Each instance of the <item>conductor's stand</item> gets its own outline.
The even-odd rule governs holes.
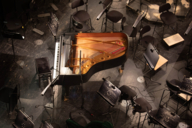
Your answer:
[[[121,91],[114,85],[108,80],[104,78],[103,77],[103,82],[98,92],[97,90],[97,93],[109,104],[109,108],[107,113],[106,113],[102,115],[106,115],[110,114],[112,122],[113,126],[114,125],[112,115],[111,116],[112,112],[110,110],[111,107],[114,107],[121,93]]]

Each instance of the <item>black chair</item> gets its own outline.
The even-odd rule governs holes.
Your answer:
[[[170,81],[166,80],[166,83],[168,90],[166,89],[164,90],[162,95],[161,100],[160,102],[164,102],[163,106],[164,105],[166,104],[166,108],[167,107],[170,100],[171,99],[175,96],[176,96],[176,99],[179,100],[180,99],[179,94],[181,93],[180,88],[179,86],[181,82],[177,80],[174,79]],[[162,100],[167,96],[164,96],[165,91],[169,91],[170,93],[168,100],[165,102]],[[175,110],[175,113],[178,113],[179,107],[179,103],[177,100],[177,104],[176,102],[177,106]],[[174,109],[173,106],[172,108]]]
[[[142,47],[146,48],[149,43],[151,43],[156,46],[157,46],[155,38],[152,36],[148,35],[142,36],[151,30],[151,27],[149,25],[145,25],[147,26],[142,27],[139,32],[140,34],[138,42],[136,46],[135,51],[133,57],[134,59],[135,57],[136,52],[138,48],[139,43]]]
[[[39,87],[41,82],[40,80],[42,80],[40,79],[46,76],[51,79],[49,80],[52,81],[51,71],[49,66],[48,59],[45,57],[41,58],[37,58],[35,59],[36,71],[37,75],[38,73],[39,81]]]
[[[17,115],[15,120],[12,124],[14,128],[34,128],[34,124],[32,120],[33,118],[32,114],[31,116],[29,116],[24,112],[20,110],[17,110]]]
[[[137,97],[137,93],[132,89],[128,86],[126,85],[124,85],[119,88],[119,89],[121,92],[120,99],[119,97],[119,102],[123,101],[121,100],[126,100],[127,104],[126,105],[126,116],[129,109],[129,108],[130,105],[134,105],[134,101],[133,103],[134,99],[138,98]],[[128,104],[128,101],[130,101],[131,101],[131,103],[129,102],[129,106]]]
[[[154,110],[149,111],[148,114],[148,124],[150,125],[151,123],[154,124],[154,128],[156,124],[157,125],[160,125],[166,128],[170,128],[177,127],[177,126],[180,121],[180,117],[176,114],[170,111],[164,106],[166,102],[163,102],[164,94],[164,92],[167,90],[165,89],[162,94],[161,99],[159,104],[159,108]],[[178,90],[178,87],[174,85],[173,87],[173,85],[169,85],[169,87],[174,88],[177,90]],[[175,80],[171,81],[174,82],[178,83],[180,81]],[[165,118],[169,118],[168,120]]]
[[[140,97],[142,98],[138,98],[134,100],[134,104],[135,102],[133,111],[134,117],[137,111],[139,114],[139,119],[138,123],[137,128],[139,128],[140,123],[141,113],[145,113],[146,111],[145,117],[143,121],[142,128],[143,126],[143,125],[146,119],[147,113],[152,110],[152,106],[150,105],[148,101],[147,102],[144,98]]]
[[[121,24],[122,32],[126,34],[130,37],[132,37],[132,40],[133,44],[132,42],[133,50],[134,52],[134,42],[136,41],[134,41],[136,38],[137,32],[137,28],[129,25],[124,26],[125,22],[126,22],[126,18],[124,17],[123,16]]]
[[[91,27],[90,29],[89,25],[86,24],[86,23],[74,21],[76,20],[72,17],[72,21],[73,29],[78,32],[84,32],[91,31]]]
[[[20,86],[18,85],[16,85],[14,89],[6,87],[2,88],[0,91],[0,101],[4,102],[5,103],[6,103],[7,110],[9,114],[13,112],[15,107],[17,106],[17,103],[20,97]],[[7,105],[8,103],[8,107]]]
[[[115,10],[113,10],[106,13],[106,15],[105,24],[104,22],[105,26],[105,30],[106,32],[107,24],[107,20],[110,20],[112,23],[112,29],[114,32],[114,23],[116,23],[122,19],[123,18],[123,14]],[[102,25],[103,27],[103,24]],[[102,28],[101,29],[102,31]]]
[[[107,113],[102,115],[106,115],[109,114],[111,117],[111,119],[114,126],[112,115],[111,116],[112,112],[110,110],[111,107],[114,107],[121,93],[121,91],[114,85],[108,80],[104,78],[103,77],[103,82],[98,92],[97,90],[97,93],[109,104],[109,108]]]
[[[170,26],[172,24],[176,23],[176,32],[177,30],[177,17],[175,16],[176,15],[169,11],[169,10],[171,7],[172,6],[168,3],[165,4],[161,5],[159,8],[159,12],[160,14],[161,12],[160,17],[164,25],[163,28],[163,36],[164,34],[164,26],[166,25]]]
[[[84,24],[85,23],[88,21],[90,22],[90,26],[92,30],[91,20],[90,16],[87,12],[87,10],[79,10],[78,12],[78,7],[82,6],[86,4],[88,3],[86,3],[82,0],[74,0],[76,1],[72,2],[71,8],[73,9],[76,8],[76,12],[71,15],[70,20],[70,27],[69,25],[71,31],[71,27],[72,19],[77,22],[80,23]]]
[[[165,128],[176,128],[181,120],[180,121],[180,117],[176,114],[170,111],[166,108],[165,107],[160,105],[158,109],[154,110],[148,112],[148,122],[149,126],[152,122],[153,125],[154,123],[154,128],[156,124],[157,125],[159,125]]]
[[[144,70],[146,69],[146,65],[148,65],[149,68],[148,71],[145,72],[143,76],[146,78],[148,78],[153,82],[158,84],[160,85],[162,84],[153,80],[152,79],[152,75],[149,76],[151,77],[147,77],[146,74],[147,74],[151,71],[156,71],[163,66],[163,65],[168,63],[168,60],[162,56],[158,54],[158,53],[155,47],[150,43],[149,43],[146,50],[144,54],[143,54],[146,61],[145,65],[145,69]]]

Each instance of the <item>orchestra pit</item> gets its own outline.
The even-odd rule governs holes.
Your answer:
[[[192,128],[192,56],[191,52],[192,46],[192,2],[189,0],[1,0],[0,3],[0,128],[135,128],[158,128],[162,127],[167,128]]]

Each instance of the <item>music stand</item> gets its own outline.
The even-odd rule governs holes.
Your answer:
[[[150,43],[149,43],[147,47],[145,54],[144,52],[144,57],[150,69],[151,70],[146,71],[143,76],[144,77],[148,78],[153,82],[158,83],[156,84],[161,84],[157,82],[152,80],[151,76],[149,77],[145,76],[146,74],[155,69],[157,63],[159,59],[159,55],[155,47]],[[145,69],[146,67],[146,62],[145,64]]]
[[[114,85],[108,80],[104,78],[103,77],[103,82],[98,92],[97,90],[97,93],[110,105],[107,113],[101,114],[104,115],[108,115],[108,113],[111,117],[112,123],[114,127],[113,119],[111,114],[114,112],[110,111],[110,107],[114,107],[121,93],[121,91]]]
[[[14,48],[13,39],[25,40],[24,39],[25,37],[20,34],[21,33],[15,32],[3,31],[2,34],[3,37],[6,38],[11,38],[12,44],[12,49],[14,56],[14,61],[16,64],[15,57],[15,53]],[[22,68],[21,65],[20,67]]]

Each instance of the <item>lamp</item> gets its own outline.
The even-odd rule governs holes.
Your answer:
[[[25,37],[20,34],[21,33],[15,32],[3,31],[2,34],[4,38],[18,39],[23,40],[24,40]]]

